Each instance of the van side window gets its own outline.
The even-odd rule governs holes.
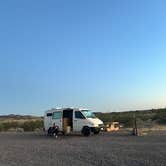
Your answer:
[[[85,118],[81,112],[79,111],[75,111],[75,118],[80,119],[85,119]]]
[[[62,112],[58,111],[59,112],[53,112],[52,119],[61,119],[62,117]]]
[[[52,113],[47,113],[47,117],[53,116],[52,115]]]

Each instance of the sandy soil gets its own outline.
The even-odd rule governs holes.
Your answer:
[[[105,165],[112,166],[166,166],[166,132],[161,133],[161,132],[153,134],[146,136],[139,137],[131,136],[126,133],[117,132],[119,133],[101,133],[101,134],[88,137],[78,136],[80,135],[70,136],[61,136],[57,139],[45,136],[43,133],[0,133],[0,166],[67,166],[107,166]]]

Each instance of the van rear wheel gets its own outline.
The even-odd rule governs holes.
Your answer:
[[[90,136],[91,133],[91,129],[87,126],[85,126],[84,128],[83,126],[82,133],[84,136]]]

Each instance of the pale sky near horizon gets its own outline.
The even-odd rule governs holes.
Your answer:
[[[42,115],[44,111],[53,107],[85,107],[97,111],[123,111],[166,107],[166,12],[165,8],[166,4],[166,0],[101,0],[43,0],[14,0],[6,0],[0,2],[0,114],[25,114]]]

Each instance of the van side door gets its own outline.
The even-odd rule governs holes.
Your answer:
[[[56,124],[58,126],[60,131],[62,131],[62,111],[55,111],[54,113],[53,111],[52,118],[52,127],[55,122],[55,126]]]
[[[79,111],[75,111],[73,115],[74,116],[73,119],[73,131],[80,132],[82,130],[83,126],[85,126],[87,122],[87,121],[83,114]]]

